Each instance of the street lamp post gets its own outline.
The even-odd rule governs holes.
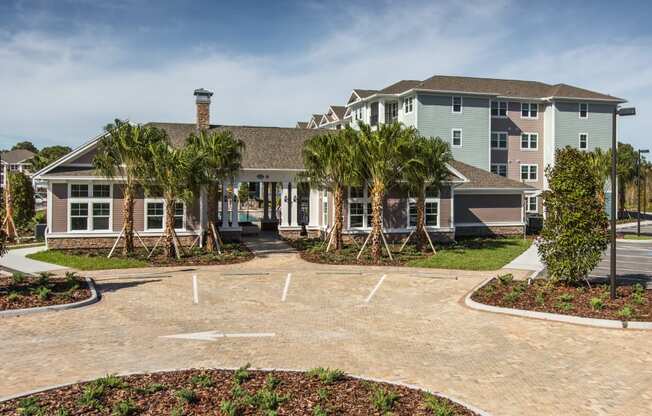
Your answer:
[[[612,149],[611,154],[612,158],[611,163],[611,204],[610,209],[611,213],[610,224],[611,228],[610,265],[610,298],[615,301],[616,295],[616,220],[617,212],[616,208],[617,178],[617,116],[632,116],[636,114],[635,107],[620,108],[616,107],[614,112],[612,124]]]
[[[641,229],[641,154],[651,152],[647,149],[642,150],[640,149],[638,150],[637,173],[637,200],[638,204],[637,225],[637,236],[640,237]],[[647,205],[647,201],[645,201],[646,207]]]

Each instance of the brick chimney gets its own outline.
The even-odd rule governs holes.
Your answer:
[[[196,118],[197,130],[207,130],[210,126],[210,111],[209,111],[211,100],[212,92],[202,88],[194,90],[194,94],[196,97]]]

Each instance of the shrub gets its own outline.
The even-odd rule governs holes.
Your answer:
[[[170,413],[170,416],[183,416],[185,413],[184,409],[182,405],[178,405],[172,409]]]
[[[307,373],[309,377],[318,378],[322,383],[327,384],[331,384],[338,381],[342,380],[346,376],[345,372],[339,369],[334,369],[318,367],[310,370]]]
[[[395,392],[379,387],[375,387],[372,392],[371,399],[373,406],[382,413],[385,414],[392,410],[399,396]]]
[[[506,303],[510,303],[510,304],[515,302],[520,298],[522,293],[520,291],[516,290],[511,290],[510,292],[506,293],[503,297],[503,301]]]
[[[536,295],[535,296],[535,302],[540,306],[544,306],[545,304],[545,296],[543,292],[544,291],[537,291]]]
[[[32,397],[27,397],[29,398],[24,398],[19,401],[18,408],[18,414],[22,416],[40,416],[44,414],[44,412],[39,403],[37,398]]]
[[[630,306],[624,305],[618,312],[618,316],[626,320],[632,318],[633,314],[633,310]]]
[[[326,409],[321,407],[320,403],[319,405],[318,403],[313,409],[313,416],[328,416],[328,413]]]
[[[23,228],[27,226],[35,214],[34,191],[31,181],[23,172],[10,172],[7,176],[7,178],[11,188],[13,215],[14,222],[17,228]]]
[[[251,378],[251,373],[247,370],[250,368],[250,364],[248,362],[246,365],[237,369],[234,374],[234,382],[237,384],[241,384]]]
[[[65,277],[66,283],[70,286],[77,285],[80,281],[80,279],[76,272],[69,271],[65,273]]]
[[[602,298],[594,297],[590,299],[590,305],[593,310],[602,310],[604,307],[604,303]]]
[[[242,412],[241,408],[240,408],[236,402],[228,400],[223,400],[220,404],[220,411],[222,415],[227,416],[237,416],[241,414]]]
[[[434,416],[454,416],[455,411],[453,407],[446,401],[432,394],[428,393],[424,399],[424,404],[426,408],[432,412]]]
[[[26,279],[25,275],[21,272],[14,272],[12,275],[11,279],[13,284],[16,285],[18,285],[23,284],[26,280]]]
[[[49,280],[54,274],[49,272],[40,272],[38,275],[37,284],[39,285],[46,286],[50,283]]]
[[[200,375],[196,375],[191,378],[191,382],[193,385],[205,388],[213,387],[215,384],[212,378],[207,374],[204,374]]]
[[[60,408],[53,414],[56,416],[70,416],[70,412],[66,409],[64,408]]]
[[[151,384],[150,384],[146,387],[142,388],[138,388],[134,389],[139,393],[150,394],[152,394],[165,389],[165,385],[158,383],[153,383]]]
[[[48,299],[51,294],[51,289],[45,286],[38,286],[38,287],[34,289],[34,293],[38,296],[39,299],[44,301]]]
[[[7,301],[12,302],[17,300],[21,298],[21,296],[18,292],[12,291],[8,294],[7,299]]]
[[[105,386],[100,383],[93,382],[84,386],[81,396],[78,401],[83,406],[87,406],[99,410],[103,408],[101,400],[104,396],[105,392]]]
[[[510,273],[506,273],[508,274],[498,275],[497,277],[500,283],[504,285],[507,285],[512,283],[514,279],[513,275]]]
[[[574,298],[574,297],[572,294],[568,293],[563,293],[558,298],[560,302],[572,302]]]
[[[254,395],[253,400],[255,404],[263,413],[270,414],[270,412],[275,412],[280,406],[285,401],[289,400],[289,396],[285,395],[281,395],[274,391],[266,387],[265,387],[260,390]]]
[[[101,385],[107,388],[123,388],[127,385],[123,380],[114,374],[109,374],[94,381],[99,385]]]
[[[329,393],[327,389],[322,387],[317,390],[317,394],[320,400],[327,400],[329,396]]]
[[[198,397],[195,391],[191,389],[185,388],[181,389],[176,392],[176,397],[182,402],[190,404],[196,403],[198,401]]]
[[[138,408],[132,400],[121,400],[114,405],[112,411],[112,415],[117,416],[130,416],[135,414],[138,412]]]
[[[281,380],[277,378],[272,374],[270,372],[267,377],[265,382],[265,386],[270,389],[273,390],[281,383]]]
[[[599,196],[602,191],[601,179],[591,165],[590,156],[585,152],[569,147],[556,151],[555,165],[546,169],[550,190],[544,192],[543,196],[547,214],[538,245],[538,251],[547,268],[551,281],[568,284],[577,283],[596,267],[608,243],[607,220],[604,205]]]

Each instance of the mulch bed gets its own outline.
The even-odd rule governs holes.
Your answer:
[[[64,415],[308,415],[314,416],[335,415],[444,415],[467,416],[475,413],[451,401],[416,390],[388,384],[363,381],[346,376],[331,382],[321,381],[318,377],[304,373],[275,371],[271,372],[238,370],[238,378],[235,371],[206,369],[168,372],[120,377],[110,376],[91,382],[64,387],[0,403],[0,414],[7,415],[33,414]],[[388,408],[378,408],[383,396],[387,397],[389,392],[397,395]],[[434,413],[438,406],[451,412]],[[227,411],[227,403],[233,404],[232,412]]]
[[[50,277],[47,283],[41,282],[40,284],[37,277],[24,277],[24,282],[17,283],[10,277],[0,277],[0,310],[10,310],[48,306],[72,303],[84,300],[91,297],[91,292],[85,280],[79,277],[75,283],[67,281],[64,277]],[[45,287],[47,294],[43,293],[39,296],[38,287]]]
[[[534,311],[546,312],[583,317],[627,321],[652,321],[652,290],[647,290],[641,285],[624,285],[617,287],[617,296],[615,300],[610,300],[609,291],[609,285],[605,283],[591,283],[591,288],[585,283],[574,286],[557,285],[553,286],[547,280],[536,280],[529,284],[524,281],[517,281],[507,278],[496,278],[478,290],[472,295],[472,299],[477,302],[502,307]]]

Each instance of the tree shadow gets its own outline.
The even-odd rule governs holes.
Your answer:
[[[161,282],[161,279],[149,279],[145,280],[141,280],[121,282],[111,282],[97,283],[95,284],[97,289],[99,293],[108,293],[115,292],[122,289],[126,289],[143,285],[149,283]]]

